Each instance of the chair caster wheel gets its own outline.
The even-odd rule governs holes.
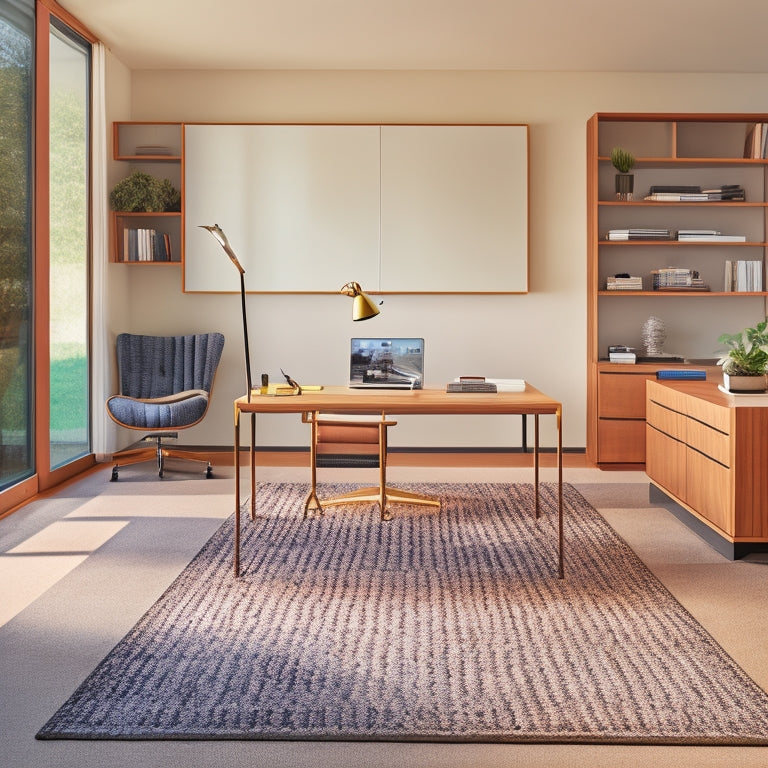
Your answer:
[[[117,468],[113,468],[111,476],[111,482],[115,482],[118,481],[118,472]]]
[[[209,479],[213,477],[213,469],[211,465],[208,465],[206,469],[205,475],[206,479]]]

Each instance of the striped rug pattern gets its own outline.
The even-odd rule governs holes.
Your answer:
[[[329,508],[324,516],[302,521],[303,484],[259,485],[257,521],[243,520],[242,578],[235,580],[231,572],[233,520],[227,521],[150,610],[38,733],[38,738],[189,739],[292,739],[580,742],[666,744],[768,744],[768,697],[669,593],[572,485],[564,488],[566,579],[557,579],[556,485],[542,485],[542,518],[534,519],[532,485],[482,484],[411,484],[409,489],[441,496],[442,510],[402,506],[387,523],[363,505]],[[350,488],[338,485],[323,488],[327,494]]]

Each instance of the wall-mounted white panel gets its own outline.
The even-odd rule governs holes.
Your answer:
[[[256,292],[337,292],[343,284],[353,279],[367,287],[378,285],[379,207],[379,126],[315,125],[186,125],[185,130],[184,179],[185,223],[184,290],[190,292],[239,291],[238,275],[213,237],[198,225],[218,223],[246,271],[246,290]]]
[[[494,126],[381,126],[381,163],[382,291],[446,292],[526,292],[528,287],[528,129],[526,125]]]
[[[186,124],[185,129],[184,170],[185,230],[184,288],[187,292],[240,290],[236,269],[221,268],[221,249],[199,225],[216,223],[221,226],[246,270],[246,288],[252,292],[336,292],[346,281],[356,280],[369,292],[515,293],[528,291],[528,127],[524,125],[500,126],[209,125]]]

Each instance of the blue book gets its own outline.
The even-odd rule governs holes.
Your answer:
[[[702,370],[688,369],[670,369],[668,370],[657,370],[656,375],[657,379],[686,380],[706,380],[706,371]]]

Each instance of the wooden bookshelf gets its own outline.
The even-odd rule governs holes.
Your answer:
[[[643,467],[645,462],[644,382],[662,367],[706,367],[711,380],[721,375],[713,365],[720,354],[717,338],[724,332],[737,332],[766,316],[765,254],[768,247],[768,158],[744,156],[747,135],[753,126],[768,123],[768,114],[684,114],[596,113],[587,123],[587,187],[588,211],[587,316],[588,322],[587,457],[601,468]],[[678,366],[609,364],[607,346],[621,343],[643,351],[642,326],[651,315],[663,320],[667,334],[664,351],[689,361]],[[709,229],[746,238],[741,242],[684,242],[676,240],[606,240],[609,229],[658,228],[669,230],[672,238],[680,229]],[[669,201],[645,200],[652,185],[689,185],[708,189],[730,184],[744,187],[745,201]],[[709,290],[653,290],[651,271],[671,266],[694,270]],[[763,276],[760,290],[730,291],[725,284],[726,261],[760,261]],[[612,147],[621,147],[635,155],[633,199],[616,200],[614,170],[610,158]],[[643,290],[606,290],[607,276],[626,274],[643,277]],[[610,403],[621,402],[621,410],[612,412]]]

